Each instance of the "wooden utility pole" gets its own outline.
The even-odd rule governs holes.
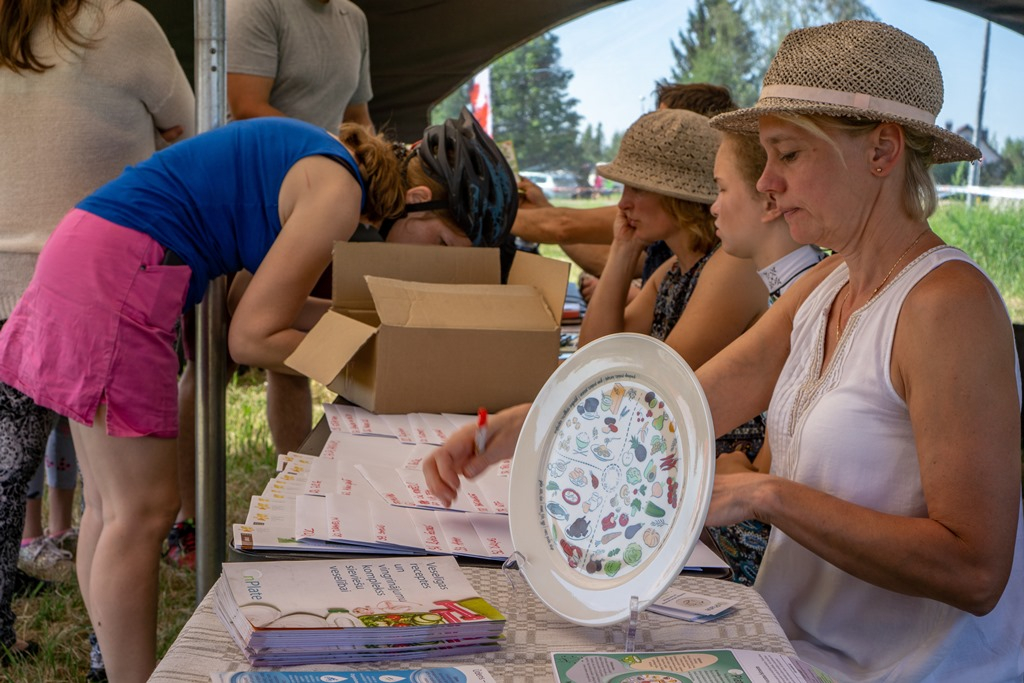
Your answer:
[[[985,27],[980,82],[980,86],[976,120],[973,135],[973,144],[980,149],[982,138],[983,115],[986,90],[987,73],[991,25],[991,21],[985,21]],[[970,164],[968,185],[973,187],[979,185],[981,162],[975,162]],[[967,205],[969,209],[973,204],[975,195],[968,193],[967,198]]]

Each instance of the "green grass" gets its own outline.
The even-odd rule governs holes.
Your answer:
[[[14,683],[59,683],[83,679],[88,669],[88,634],[90,626],[76,585],[73,581],[31,597],[17,599],[14,604],[19,635],[41,642],[43,651],[37,661],[3,669],[4,680]],[[1014,322],[1024,322],[1024,270],[1020,265],[1024,250],[1024,210],[996,211],[981,206],[968,212],[959,203],[942,206],[931,225],[946,241],[965,250],[990,274],[1007,301]],[[228,524],[244,520],[249,500],[274,474],[276,460],[265,418],[265,395],[262,372],[252,371],[229,385],[227,395],[226,465],[227,487],[226,511]],[[164,653],[191,614],[195,598],[195,579],[191,572],[162,565],[161,570],[161,597],[159,609],[158,652]],[[333,400],[334,395],[314,383],[315,405]],[[582,207],[609,203],[605,200],[565,200],[559,204]],[[559,247],[544,245],[541,251],[546,255],[567,260]]]
[[[930,222],[934,231],[948,243],[961,249],[978,262],[994,281],[1007,304],[1011,319],[1016,323],[1024,323],[1024,241],[1024,208],[995,210],[983,205],[967,210],[963,203],[959,202],[944,204]]]

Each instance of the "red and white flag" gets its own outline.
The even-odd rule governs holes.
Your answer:
[[[490,70],[489,66],[476,74],[471,83],[469,94],[470,106],[475,118],[489,135],[493,136],[493,127],[491,103]]]

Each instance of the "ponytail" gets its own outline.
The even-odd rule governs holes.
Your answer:
[[[405,158],[400,159],[394,144],[380,135],[375,135],[362,125],[351,123],[343,123],[339,131],[339,140],[352,149],[366,188],[366,207],[364,212],[369,222],[376,223],[384,219],[401,215],[405,206],[405,193],[407,186],[404,176]]]

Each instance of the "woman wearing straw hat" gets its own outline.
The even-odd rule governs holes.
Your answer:
[[[767,73],[757,105],[715,118],[713,126],[727,130],[757,130],[770,158],[757,187],[773,196],[799,242],[818,243],[839,253],[805,275],[746,334],[697,371],[720,432],[767,408],[773,460],[770,473],[719,474],[706,523],[717,526],[753,517],[774,526],[755,586],[776,614],[801,657],[844,681],[1020,681],[1024,670],[1024,530],[1020,477],[1020,387],[1010,319],[993,283],[965,254],[944,244],[926,223],[937,201],[927,170],[928,164],[980,158],[977,148],[933,123],[942,103],[942,78],[933,53],[919,41],[883,23],[853,21],[794,31],[784,40]],[[425,465],[430,487],[444,499],[457,489],[460,473],[470,477],[512,450],[526,410],[519,406],[492,417],[485,457],[474,456],[471,430],[456,434]]]
[[[720,136],[710,128],[707,117],[689,111],[664,109],[644,115],[626,131],[614,162],[598,166],[598,174],[625,186],[614,225],[614,237],[602,276],[592,297],[580,331],[580,346],[611,333],[634,332],[653,336],[671,345],[695,369],[745,332],[767,309],[768,293],[751,260],[732,256],[720,248],[710,207],[718,194],[713,170]],[[732,568],[734,580],[752,585],[767,541],[768,526],[729,528],[718,545]],[[752,457],[762,448],[765,422],[759,415],[716,440],[717,453],[747,452]],[[626,302],[636,264],[650,243],[665,241],[673,256],[658,268],[632,301]]]
[[[775,526],[756,584],[803,658],[846,680],[961,680],[1020,681],[1024,663],[1024,546],[1022,540],[1019,441],[1020,390],[1010,320],[994,284],[961,252],[945,245],[926,223],[936,204],[928,164],[980,158],[977,148],[933,123],[942,103],[942,78],[933,53],[919,41],[885,24],[854,21],[795,31],[785,39],[767,74],[756,106],[714,118],[712,125],[723,130],[758,131],[769,160],[757,188],[773,196],[798,241],[824,245],[839,253],[796,284],[752,331],[698,372],[720,430],[766,405],[773,457],[771,474],[722,475],[716,482],[708,523],[726,523],[754,516]]]

